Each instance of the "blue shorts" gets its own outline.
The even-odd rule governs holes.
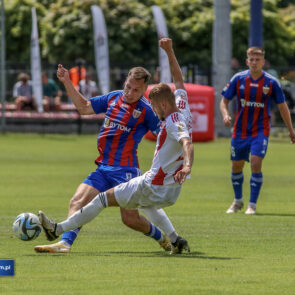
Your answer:
[[[255,137],[251,137],[244,139],[242,139],[232,138],[231,145],[231,160],[235,161],[244,160],[248,161],[249,163],[249,154],[258,156],[262,158],[264,158],[266,154],[269,140],[268,137],[262,136],[257,136]]]
[[[126,182],[133,178],[142,175],[140,169],[133,167],[117,167],[99,164],[95,172],[90,173],[89,176],[82,182],[93,187],[97,189],[98,191],[103,192],[118,185],[118,184]]]

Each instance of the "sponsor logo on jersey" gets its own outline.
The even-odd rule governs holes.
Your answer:
[[[258,84],[254,83],[250,83],[250,87],[258,87]]]
[[[184,130],[184,124],[180,122],[179,124],[178,122],[178,131],[181,132]]]
[[[266,95],[269,93],[270,87],[267,86],[263,86],[263,93]]]
[[[130,105],[123,103],[121,106],[122,108],[126,108],[126,110],[129,106]]]
[[[241,101],[241,105],[244,107],[247,106],[251,107],[255,107],[264,108],[264,103],[256,102],[247,101],[244,99],[239,100]]]
[[[111,107],[115,106],[116,102],[114,100],[110,105]]]
[[[110,119],[109,118],[105,118],[104,125],[105,128],[108,128],[109,127],[118,129],[128,133],[131,132],[131,128],[120,124],[115,122],[110,121]]]
[[[245,89],[245,87],[243,83],[239,88],[240,90]]]
[[[133,117],[136,119],[140,117],[138,116],[140,116],[142,112],[140,110],[136,110],[136,108],[133,112]]]

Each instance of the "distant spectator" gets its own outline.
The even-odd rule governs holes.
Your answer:
[[[80,91],[85,98],[88,99],[89,99],[98,95],[98,89],[97,85],[95,81],[91,80],[91,74],[87,72],[85,75],[85,80],[81,80],[79,83],[79,87]]]
[[[29,75],[24,73],[20,73],[18,76],[18,82],[14,85],[13,90],[13,97],[15,98],[16,110],[16,111],[27,110],[36,110],[37,108],[35,100],[33,96],[33,92],[32,85],[31,81],[29,81],[30,77]]]
[[[60,111],[61,107],[61,99],[62,93],[61,91],[53,79],[49,79],[47,73],[43,72],[42,75],[43,96],[43,101],[44,111],[46,111],[47,112],[51,110]]]
[[[80,59],[76,59],[75,63],[75,67],[71,68],[69,71],[70,79],[77,90],[79,90],[79,83],[81,80],[85,80],[86,71],[85,66],[85,62],[84,60],[79,58]]]

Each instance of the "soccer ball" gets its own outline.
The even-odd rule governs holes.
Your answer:
[[[28,241],[36,239],[39,235],[42,230],[42,227],[39,221],[39,219],[35,214],[31,213],[23,213],[19,215],[18,215],[14,221],[13,224],[13,231],[16,236],[20,239],[24,241]]]

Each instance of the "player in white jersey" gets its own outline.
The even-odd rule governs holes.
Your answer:
[[[99,193],[90,203],[61,223],[57,223],[51,220],[41,211],[39,211],[39,218],[48,239],[52,240],[62,233],[69,230],[79,227],[87,223],[97,216],[104,208],[112,206],[118,206],[129,209],[144,208],[160,208],[173,205],[180,194],[181,186],[185,180],[190,174],[193,162],[194,153],[193,146],[191,139],[191,114],[189,110],[187,95],[185,90],[181,71],[172,48],[172,40],[168,38],[164,38],[159,41],[160,45],[167,53],[176,90],[175,95],[167,84],[161,83],[155,86],[151,91],[149,95],[153,109],[162,122],[161,130],[157,139],[157,144],[151,169],[143,175],[132,179],[128,183],[123,183],[103,193]],[[172,253],[181,253],[183,249],[189,251],[188,243],[179,239],[174,243],[172,243]],[[180,110],[177,106],[181,106]]]

